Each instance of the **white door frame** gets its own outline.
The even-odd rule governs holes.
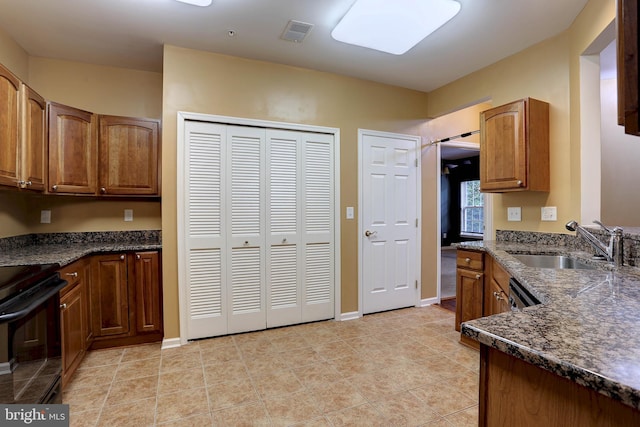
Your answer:
[[[437,257],[437,304],[441,303],[441,276],[442,272],[441,249],[441,182],[440,177],[442,173],[441,146],[453,147],[460,148],[475,149],[479,150],[479,144],[470,142],[452,141],[450,142],[436,143],[436,154],[437,166],[434,170],[436,174],[436,205],[438,208],[436,213],[437,221],[438,238],[436,239]],[[490,193],[484,193],[484,240],[494,240],[494,235],[492,210],[492,203],[493,199]]]
[[[192,120],[230,125],[252,126],[256,127],[281,129],[330,134],[334,137],[334,191],[335,197],[334,226],[334,319],[339,320],[341,313],[341,257],[340,216],[340,129],[329,127],[243,118],[178,111],[177,116],[177,227],[178,269],[179,310],[180,328],[180,345],[188,344],[187,333],[187,290],[186,251],[184,238],[185,232],[185,195],[180,193],[185,179],[185,158],[184,154],[185,121]]]
[[[363,280],[363,238],[364,234],[363,217],[363,194],[362,187],[363,179],[362,175],[363,171],[363,158],[362,141],[364,135],[371,135],[380,137],[410,139],[415,140],[415,148],[417,163],[416,196],[416,202],[418,218],[420,219],[421,193],[421,137],[416,135],[401,134],[363,129],[358,128],[358,133],[358,241],[358,310],[357,317],[363,317],[363,295],[364,291]],[[418,283],[415,295],[415,306],[420,307],[421,289],[421,237],[422,221],[419,219],[416,231],[416,276]]]

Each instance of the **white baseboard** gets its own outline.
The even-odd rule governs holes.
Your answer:
[[[432,305],[437,304],[440,302],[438,297],[436,297],[432,298],[422,299],[420,302],[420,307],[424,307]]]
[[[172,348],[180,347],[181,345],[181,341],[179,337],[175,338],[163,339],[161,348],[162,350]]]
[[[341,313],[339,317],[335,320],[341,321],[344,321],[357,319],[361,317],[360,313],[357,311],[353,312],[343,313]]]

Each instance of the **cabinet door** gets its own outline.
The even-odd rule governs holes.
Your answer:
[[[508,301],[508,295],[496,281],[493,278],[488,281],[485,293],[485,298],[484,315],[488,316],[505,312],[510,311],[510,307]]]
[[[103,116],[99,118],[100,123],[99,138],[99,193],[109,195],[159,195],[159,136],[160,122],[156,120],[111,116]]]
[[[29,87],[23,84],[23,91],[22,132],[21,179],[24,183],[22,187],[29,190],[44,191],[46,186],[45,182],[47,161],[45,120],[46,104],[44,98],[39,95]]]
[[[477,271],[458,269],[456,276],[457,281],[456,322],[456,330],[460,331],[460,323],[482,317],[483,301],[483,284],[484,274]]]
[[[83,284],[74,284],[72,289],[63,296],[60,300],[61,307],[60,314],[61,323],[62,355],[63,371],[62,378],[63,386],[67,383],[83,358],[86,349],[85,342],[86,321],[84,303],[84,288]]]
[[[95,117],[92,113],[55,103],[49,103],[49,191],[55,193],[96,194],[97,168],[97,149]]]
[[[91,257],[91,302],[92,324],[94,337],[100,337],[126,334],[130,331],[129,318],[129,303],[126,256],[122,254],[112,254]]]
[[[159,252],[138,252],[133,255],[133,285],[135,288],[135,307],[136,333],[153,332],[159,332],[163,330],[162,319],[162,285],[160,277],[160,269]]]
[[[20,154],[19,147],[19,104],[20,82],[10,71],[0,65],[0,172],[0,185],[17,186],[19,178],[18,173],[19,158]]]
[[[480,118],[481,135],[480,156],[480,169],[481,191],[517,189],[527,186],[527,160],[525,134],[525,101],[522,100],[482,112]]]

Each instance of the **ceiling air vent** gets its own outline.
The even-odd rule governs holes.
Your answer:
[[[282,34],[281,38],[285,40],[299,43],[302,42],[307,35],[311,31],[313,24],[306,23],[298,21],[290,20],[287,25]]]

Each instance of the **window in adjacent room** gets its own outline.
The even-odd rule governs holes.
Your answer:
[[[484,229],[484,200],[483,195],[480,191],[480,180],[472,180],[470,181],[462,181],[460,190],[461,198],[461,221],[460,232],[461,236],[482,237]]]

